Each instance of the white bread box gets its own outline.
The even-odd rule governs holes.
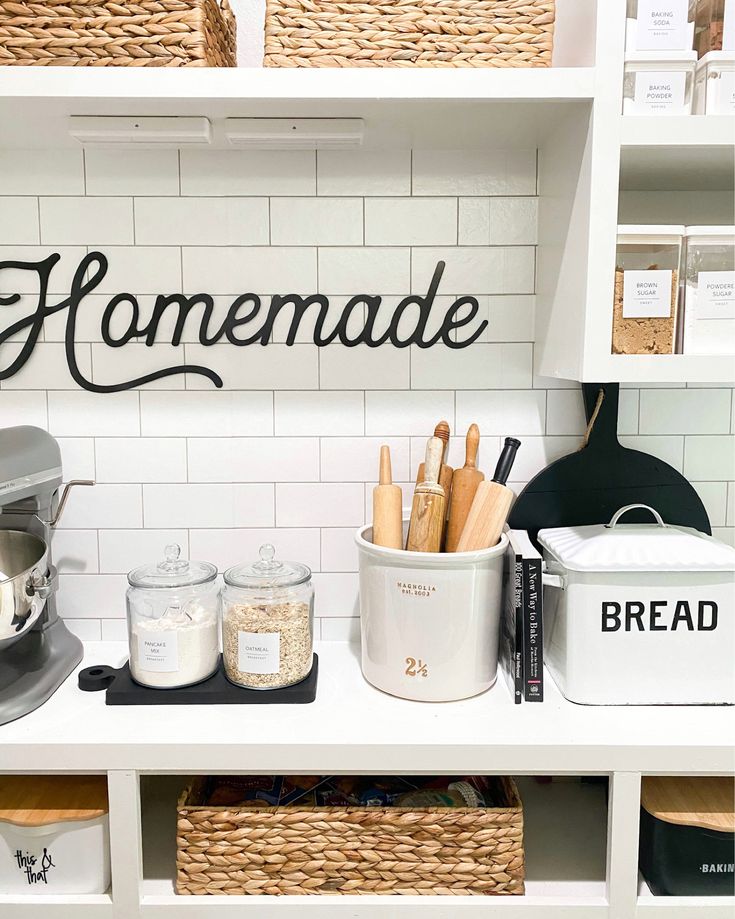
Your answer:
[[[106,776],[59,776],[22,775],[2,777],[0,781],[0,895],[20,895],[104,894],[110,886],[110,866],[108,812]]]
[[[693,529],[665,525],[658,512],[643,505],[630,505],[619,510],[608,525],[569,527],[540,530],[538,536],[545,562],[543,607],[546,663],[565,698],[584,704],[732,704],[735,700],[735,549]],[[657,522],[649,524],[619,524],[620,517],[633,508],[650,510]]]

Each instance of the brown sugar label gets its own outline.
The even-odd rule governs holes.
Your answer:
[[[672,270],[625,270],[623,281],[623,318],[670,318],[672,310]]]

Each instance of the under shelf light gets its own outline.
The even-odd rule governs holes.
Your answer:
[[[230,118],[225,120],[225,137],[232,147],[256,149],[346,149],[361,146],[364,134],[364,121],[359,118],[299,118],[295,119],[281,118]]]
[[[69,134],[82,144],[89,145],[125,144],[164,145],[174,145],[207,144],[211,142],[211,126],[207,117],[151,116],[140,117],[124,116],[69,116]]]

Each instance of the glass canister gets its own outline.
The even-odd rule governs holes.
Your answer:
[[[251,689],[274,689],[298,683],[308,676],[313,662],[313,617],[314,595],[310,569],[304,564],[276,560],[274,546],[267,544],[260,547],[260,560],[251,565],[236,565],[226,571],[221,595],[224,663],[226,675],[232,683]]]
[[[682,351],[687,354],[713,354],[735,355],[735,226],[697,226],[686,228],[685,281],[685,294]]]
[[[216,581],[217,567],[207,562],[190,561],[180,558],[180,546],[173,544],[166,546],[164,561],[139,567],[128,573],[129,586],[126,596],[131,676],[141,685],[157,688],[174,688],[191,685],[205,680],[216,671],[219,661],[219,605]]]

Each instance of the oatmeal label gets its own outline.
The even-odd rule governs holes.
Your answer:
[[[688,50],[692,44],[688,19],[688,0],[638,0],[636,51],[655,50]]]
[[[268,674],[278,674],[280,670],[280,633],[256,633],[240,631],[238,635],[238,669],[245,673]]]
[[[685,114],[685,98],[686,72],[653,72],[640,72],[636,74],[634,100],[635,112],[645,113]]]
[[[154,672],[175,672],[179,670],[178,635],[176,631],[172,630],[151,636],[138,634],[138,669]]]
[[[672,279],[673,272],[669,270],[629,270],[624,272],[623,289],[623,318],[670,318],[672,310]]]
[[[699,272],[698,279],[698,290],[696,300],[696,319],[716,319],[731,320],[735,319],[735,271],[726,271],[713,271]]]

